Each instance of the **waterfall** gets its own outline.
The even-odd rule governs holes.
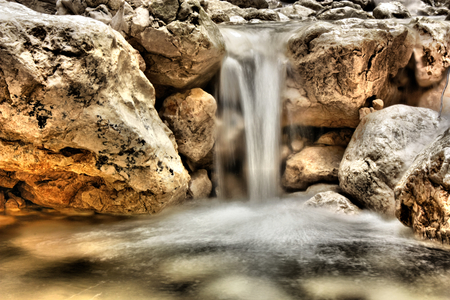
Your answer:
[[[220,28],[226,42],[227,54],[223,62],[220,77],[220,86],[218,95],[220,104],[220,116],[221,124],[219,132],[219,140],[217,144],[217,163],[219,178],[219,185],[221,196],[229,197],[233,194],[227,187],[227,173],[234,173],[233,177],[241,173],[240,182],[246,181],[246,192],[248,199],[257,201],[278,196],[279,185],[279,156],[281,89],[283,88],[286,71],[286,46],[289,35],[289,31],[284,27],[254,25],[243,27],[230,26]],[[241,129],[245,131],[245,138],[239,139]]]

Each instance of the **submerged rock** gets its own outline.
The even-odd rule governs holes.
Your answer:
[[[394,216],[394,194],[393,189],[412,162],[417,153],[427,146],[438,133],[440,124],[437,113],[429,109],[412,107],[401,105],[395,105],[370,114],[363,118],[356,130],[346,150],[339,169],[339,179],[341,190],[355,198],[362,206],[389,216]]]
[[[288,158],[286,164],[286,168],[282,178],[282,185],[287,189],[305,189],[313,183],[322,182],[330,182],[337,181],[339,166],[345,149],[343,147],[335,146],[327,146],[325,147],[315,146],[313,147],[308,147]]]
[[[357,206],[353,204],[350,200],[343,196],[333,191],[328,191],[326,192],[322,192],[315,195],[315,196],[304,203],[305,206],[321,208],[324,208],[333,212],[340,214],[346,214],[351,215],[357,214],[361,211]]]
[[[440,136],[431,144],[420,152],[413,163],[395,188],[395,214],[400,221],[405,225],[413,228],[416,235],[421,238],[435,240],[446,244],[450,244],[450,174],[449,170],[450,154],[450,133],[448,129],[444,134]]]
[[[88,18],[42,15],[20,5],[0,0],[1,11],[0,24],[2,31],[0,38],[0,153],[0,169],[6,172],[20,192],[22,198],[47,207],[71,207],[79,209],[93,209],[99,212],[122,213],[150,213],[159,211],[166,206],[184,200],[190,178],[176,150],[175,140],[170,138],[171,132],[161,121],[153,106],[155,100],[153,87],[140,70],[132,48],[119,33],[102,23]]]
[[[414,45],[414,39],[413,35],[406,26],[390,21],[348,19],[332,23],[318,22],[302,27],[288,42],[288,55],[293,66],[287,81],[287,88],[283,98],[283,124],[287,125],[292,124],[322,127],[348,127],[355,128],[359,122],[359,109],[364,106],[367,100],[374,97],[383,99],[387,105],[394,101],[398,90],[390,80],[399,70],[407,65],[412,54]]]
[[[173,132],[178,146],[178,151],[194,162],[197,162],[206,156],[211,150],[215,142],[216,136],[216,120],[215,115],[217,108],[216,100],[209,94],[198,88],[181,93],[177,93],[164,100],[162,108],[160,112],[161,117]]]

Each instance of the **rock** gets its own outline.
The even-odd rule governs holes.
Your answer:
[[[388,2],[380,3],[373,11],[373,16],[378,19],[399,18],[397,19],[411,18],[411,15],[408,10],[401,2],[395,1],[393,2]]]
[[[189,185],[188,195],[194,199],[199,199],[208,198],[211,193],[212,189],[212,185],[211,181],[208,176],[207,170],[203,169],[197,171],[191,175],[191,181]]]
[[[56,5],[57,1],[55,0],[16,0],[11,2],[16,2],[25,6],[35,11],[42,13],[51,14],[51,15],[55,14],[57,10]]]
[[[446,70],[450,65],[450,23],[445,21],[431,20],[427,18],[419,18],[414,20],[411,24],[417,33],[417,39],[416,46],[414,50],[415,68],[415,77],[418,84],[423,87],[429,87],[440,82],[446,74]]]
[[[247,20],[258,19],[264,21],[279,21],[280,19],[278,14],[276,11],[269,9],[261,9],[259,10],[251,11],[246,14],[245,14],[244,18]]]
[[[5,208],[6,201],[4,193],[1,190],[0,192],[0,212],[2,212],[6,209]]]
[[[184,94],[178,93],[171,96],[164,100],[163,106],[160,112],[160,116],[173,132],[178,146],[178,151],[193,161],[196,162],[205,157],[212,148],[215,142],[216,134],[215,114],[217,109],[217,104],[214,98],[209,94],[198,88],[187,91]]]
[[[12,200],[17,203],[19,209],[25,208],[26,207],[26,203],[25,200],[20,197],[17,196],[10,192],[9,191],[7,195],[9,199],[10,200]]]
[[[366,107],[361,108],[359,111],[359,115],[361,121],[365,116],[366,116],[371,113],[371,112],[370,108]]]
[[[291,198],[304,198],[308,199],[315,196],[316,194],[324,192],[333,191],[331,192],[341,193],[342,191],[339,186],[338,184],[322,183],[317,183],[319,184],[314,184],[309,186],[306,190],[307,191],[300,191],[292,193],[287,194],[286,197]]]
[[[265,9],[269,8],[269,4],[268,1],[264,0],[225,0],[241,8],[250,8]]]
[[[222,11],[218,11],[220,12],[215,12],[210,15],[212,21],[216,23],[216,24],[225,22],[229,22],[230,21],[230,17],[224,12]]]
[[[449,207],[450,175],[448,167],[450,159],[450,134],[448,129],[444,134],[440,136],[431,144],[420,152],[415,159],[413,164],[409,168],[395,188],[395,215],[406,226],[412,227],[416,236],[425,239],[429,239],[446,244],[450,244],[450,211]]]
[[[152,15],[168,24],[173,21],[175,21],[177,17],[177,13],[180,7],[180,3],[176,0],[152,0],[149,4],[149,11],[150,11]]]
[[[352,18],[366,19],[370,19],[373,18],[370,14],[360,9],[356,9],[351,7],[345,6],[345,7],[329,9],[317,14],[316,17],[320,20],[338,20]]]
[[[184,199],[188,187],[189,177],[176,150],[175,140],[169,137],[172,133],[162,122],[154,108],[154,88],[140,70],[132,49],[120,34],[100,22],[87,18],[41,15],[20,5],[0,0],[2,34],[0,38],[0,87],[4,83],[5,89],[0,89],[0,144],[0,169],[14,174],[15,178],[22,182],[17,185],[22,198],[46,207],[86,209],[107,213],[153,213]]]
[[[380,99],[375,99],[377,100],[373,100],[372,105],[375,110],[380,110],[384,108],[384,101]]]
[[[324,208],[335,213],[341,214],[354,215],[359,213],[360,209],[355,205],[351,201],[345,197],[335,192],[331,191],[323,192],[317,194],[312,198],[305,202],[304,205],[309,207]]]
[[[295,3],[293,6],[299,5],[305,7],[306,7],[315,11],[319,11],[325,8],[318,2],[314,0],[301,0],[296,2]]]
[[[398,89],[389,79],[408,64],[414,45],[414,37],[407,27],[394,22],[371,20],[348,19],[335,22],[331,24],[326,22],[316,22],[301,28],[292,36],[288,43],[288,56],[293,67],[287,80],[287,88],[283,96],[283,114],[282,125],[293,124],[307,126],[340,128],[344,127],[355,128],[359,122],[359,109],[364,106],[366,100],[374,97],[384,99],[387,106],[396,100]]]
[[[450,12],[450,11],[448,8],[444,7],[436,7],[428,6],[418,11],[418,15],[425,16],[431,16],[448,15]]]
[[[280,9],[279,12],[287,16],[291,19],[300,19],[305,18],[316,15],[316,11],[312,9],[296,3],[294,3],[294,4],[290,6],[286,6]]]
[[[14,186],[20,181],[14,176],[14,172],[8,172],[1,170],[0,171],[0,187],[2,187],[10,189],[14,188]]]
[[[246,24],[247,22],[243,17],[239,16],[231,16],[230,19],[230,23],[235,24]]]
[[[6,201],[5,206],[5,210],[8,211],[18,211],[20,210],[19,205],[14,199],[10,199]]]
[[[394,216],[394,196],[393,189],[413,160],[416,154],[420,152],[438,133],[440,125],[437,112],[423,108],[417,108],[401,105],[395,105],[370,114],[363,119],[357,128],[346,150],[339,169],[339,178],[340,186],[344,192],[352,196],[362,206],[389,216]]]
[[[308,142],[304,140],[306,139],[301,138],[297,138],[293,140],[292,140],[290,144],[290,147],[294,153],[300,152],[305,146],[306,142]]]
[[[343,130],[335,131],[331,131],[324,134],[320,136],[318,140],[314,144],[318,144],[330,146],[336,146],[347,147],[350,141],[353,134],[353,130],[349,129],[341,129]]]
[[[311,147],[307,147],[300,152],[289,157],[286,163],[286,167],[282,179],[282,185],[287,189],[305,189],[313,183],[322,182],[330,182],[337,181],[339,166],[341,160],[345,149],[337,146],[330,146],[324,147],[315,146]]]

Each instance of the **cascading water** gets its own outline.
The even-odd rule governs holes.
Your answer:
[[[264,27],[255,25],[251,27],[222,27],[221,31],[225,39],[228,53],[223,63],[220,75],[220,88],[219,97],[221,104],[221,116],[222,124],[219,136],[222,140],[218,142],[220,148],[217,152],[231,157],[231,165],[235,164],[240,153],[236,153],[236,144],[243,141],[232,141],[230,131],[237,131],[236,127],[242,128],[239,124],[239,111],[242,111],[245,130],[245,138],[246,152],[245,159],[246,171],[244,176],[247,181],[247,195],[250,200],[260,200],[278,196],[279,168],[280,106],[280,95],[284,82],[286,71],[286,59],[284,55],[288,38],[290,34],[288,30],[276,26]],[[220,181],[219,185],[225,186],[227,168],[224,158],[219,155],[218,160]]]

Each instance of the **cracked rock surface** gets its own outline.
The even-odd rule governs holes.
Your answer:
[[[0,28],[0,124],[0,177],[8,177],[0,182],[14,182],[14,190],[19,191],[22,198],[43,206],[60,208],[69,207],[113,213],[152,213],[184,199],[188,187],[189,177],[176,150],[176,144],[171,132],[162,122],[154,108],[154,88],[140,70],[132,48],[121,35],[101,22],[78,16],[55,16],[43,15],[18,4],[0,1]]]
[[[352,196],[362,206],[389,216],[394,216],[394,188],[413,161],[415,156],[435,138],[441,129],[437,112],[424,108],[418,108],[401,105],[395,105],[372,113],[364,117],[354,133],[345,153],[339,168],[339,180],[341,189],[346,193]]]

